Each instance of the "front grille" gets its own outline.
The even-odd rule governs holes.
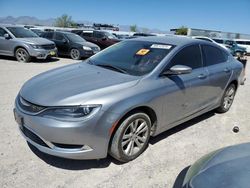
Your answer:
[[[47,45],[42,45],[42,48],[46,50],[51,50],[55,48],[55,44],[49,44]]]
[[[21,130],[25,136],[32,140],[34,142],[42,146],[47,147],[49,146],[39,137],[31,131],[24,126],[23,127],[22,125]]]
[[[37,105],[34,104],[27,101],[20,96],[18,98],[18,104],[23,111],[30,113],[37,113],[44,109],[45,109],[45,107]]]

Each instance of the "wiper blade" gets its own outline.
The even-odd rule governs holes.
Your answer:
[[[111,69],[125,74],[128,74],[128,72],[121,68],[113,65],[103,64],[96,64],[94,65],[99,66],[105,68]]]

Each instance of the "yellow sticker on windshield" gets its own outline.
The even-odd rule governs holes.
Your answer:
[[[147,49],[139,49],[141,50],[137,51],[136,55],[144,56],[145,55],[151,50]]]

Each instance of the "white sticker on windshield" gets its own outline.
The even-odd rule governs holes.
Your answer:
[[[153,44],[153,46],[152,44],[150,48],[154,48],[163,49],[169,49],[173,46],[169,45],[157,44]]]

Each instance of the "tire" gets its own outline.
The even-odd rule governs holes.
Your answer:
[[[15,56],[17,60],[17,61],[25,63],[30,62],[31,58],[31,57],[27,51],[23,48],[18,48],[15,52]]]
[[[72,48],[70,51],[70,57],[75,60],[80,60],[81,58],[80,51],[77,49],[76,48]]]
[[[235,94],[236,94],[236,88],[235,84],[230,84],[225,91],[221,100],[221,103],[219,108],[217,108],[217,112],[222,113],[223,113],[227,112],[230,108],[233,102]]]
[[[150,137],[151,121],[149,117],[149,116],[144,113],[140,112],[138,112],[131,115],[124,120],[116,131],[111,142],[111,145],[109,149],[109,154],[113,157],[119,161],[123,162],[127,162],[132,160],[138,157],[146,148]]]

